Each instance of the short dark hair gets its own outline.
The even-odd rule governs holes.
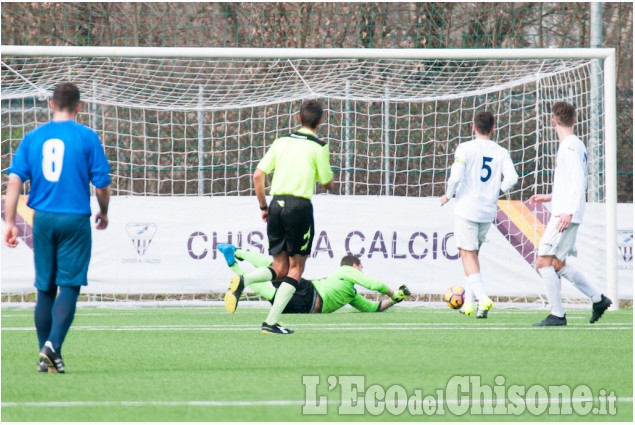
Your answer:
[[[342,258],[341,262],[341,266],[346,266],[344,265],[350,266],[357,265],[361,265],[361,261],[358,257],[351,255],[347,255]]]
[[[321,103],[319,101],[311,99],[312,100],[305,100],[302,104],[300,108],[300,113],[301,125],[314,129],[318,127],[323,111]]]
[[[491,133],[492,129],[493,129],[495,120],[493,114],[487,111],[480,111],[475,114],[474,123],[475,127],[478,133],[486,135]]]
[[[574,122],[576,113],[575,108],[571,103],[564,101],[559,101],[554,103],[552,107],[552,114],[558,125],[566,127],[573,127]]]
[[[57,85],[53,93],[53,102],[57,110],[64,111],[73,112],[79,103],[80,101],[80,92],[78,88],[75,84],[68,82]]]

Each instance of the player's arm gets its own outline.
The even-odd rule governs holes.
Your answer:
[[[545,202],[550,202],[552,198],[552,194],[535,194],[537,195],[532,195],[529,200],[530,203],[535,204],[539,204]]]
[[[100,210],[97,214],[95,218],[95,222],[97,223],[96,228],[100,230],[107,228],[108,224],[108,211],[110,196],[110,185],[102,188],[96,188],[96,194]]]
[[[500,188],[501,192],[506,193],[518,182],[518,175],[515,168],[508,151],[505,151],[505,154],[502,171],[503,175],[503,180]]]
[[[30,168],[28,163],[27,156],[30,144],[30,133],[28,133],[21,142],[16,151],[11,164],[8,170],[9,178],[5,199],[5,243],[10,247],[15,247],[18,243],[18,229],[15,222],[18,200],[21,193],[23,181],[24,182],[30,179]]]
[[[320,151],[317,160],[317,167],[318,181],[323,185],[325,189],[332,190],[334,186],[334,177],[330,162],[330,156],[329,145],[325,144]]]
[[[442,196],[441,201],[441,206],[445,205],[455,194],[458,187],[464,176],[466,164],[466,160],[465,155],[460,144],[457,148],[455,156],[455,161],[452,166],[450,172],[450,176],[447,183],[446,189],[446,193]]]
[[[388,298],[385,297],[381,300],[377,302],[371,302],[364,297],[357,293],[350,303],[353,307],[360,311],[367,312],[381,312],[406,299],[411,293],[405,285],[401,285],[399,289],[395,291],[389,289],[385,294]]]
[[[257,199],[261,212],[262,220],[266,223],[268,216],[268,206],[265,191],[265,181],[266,175],[275,170],[276,144],[275,140],[272,145],[265,154],[265,155],[259,163],[253,177],[253,183]]]
[[[580,199],[583,195],[582,193],[586,186],[584,170],[576,152],[573,149],[565,148],[563,154],[558,157],[558,167],[562,167],[564,175],[568,176],[568,186],[570,190],[566,192],[563,207],[566,213],[559,216],[559,220],[558,230],[561,232],[568,228],[574,215],[578,213]]]
[[[360,294],[356,293],[354,297],[349,304],[356,309],[361,312],[377,312],[382,311],[381,306],[382,303],[378,301],[377,302],[373,302],[367,299]]]
[[[5,244],[10,247],[15,247],[18,243],[18,229],[15,222],[15,218],[17,209],[17,205],[20,193],[21,193],[22,181],[17,175],[13,174],[9,177],[5,199],[5,223],[6,227],[5,236]]]
[[[108,224],[108,211],[110,196],[110,169],[108,161],[98,136],[95,132],[91,132],[92,142],[92,147],[89,158],[90,180],[96,188],[96,194],[100,211],[96,214],[95,221],[97,224],[96,228],[100,230],[107,228]]]
[[[268,207],[265,192],[265,179],[266,175],[264,171],[258,168],[254,173],[253,179],[254,187],[256,195],[259,205],[261,211],[261,215],[264,222],[268,221],[267,220],[268,214]]]
[[[352,267],[348,267],[345,269],[349,280],[368,289],[379,292],[384,295],[386,295],[390,292],[392,296],[392,292],[388,286],[380,280],[374,279],[364,274],[360,271]]]

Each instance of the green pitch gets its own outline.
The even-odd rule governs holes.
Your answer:
[[[569,327],[541,329],[530,326],[546,316],[546,311],[506,310],[494,309],[487,320],[477,320],[447,309],[397,308],[379,314],[342,311],[331,315],[283,315],[284,322],[297,333],[289,336],[261,335],[259,327],[268,310],[240,307],[234,316],[226,314],[221,307],[101,308],[79,308],[63,349],[67,374],[37,374],[37,343],[31,309],[2,309],[2,421],[466,421],[633,421],[633,310],[609,311],[597,324],[587,324],[591,311],[573,311],[568,314]],[[570,393],[563,403],[553,402],[552,387]],[[509,401],[496,405],[490,400],[503,397]]]

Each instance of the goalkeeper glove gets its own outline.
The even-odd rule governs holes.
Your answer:
[[[391,297],[393,304],[394,304],[398,303],[409,297],[411,294],[409,290],[406,285],[401,285],[397,291],[394,291],[392,296]]]

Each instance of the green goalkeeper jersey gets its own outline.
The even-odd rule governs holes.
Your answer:
[[[356,292],[354,285],[358,284],[368,289],[376,291],[385,294],[389,289],[386,284],[378,280],[370,278],[351,266],[341,266],[337,271],[326,278],[318,280],[314,280],[313,284],[323,301],[322,309],[322,313],[330,313],[338,309],[347,304],[350,304],[357,309],[361,311],[373,312],[378,310],[379,302],[372,302],[367,300]]]

